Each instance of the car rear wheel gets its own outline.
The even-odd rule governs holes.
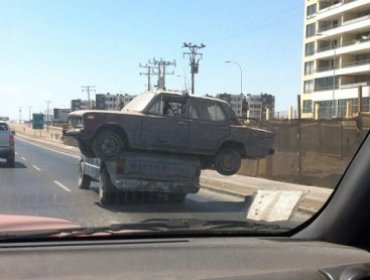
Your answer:
[[[232,175],[236,173],[237,173],[240,168],[241,164],[241,156],[238,150],[231,148],[222,148],[217,154],[215,158],[215,168],[217,172],[223,175]]]
[[[81,189],[89,189],[91,181],[91,178],[85,174],[85,167],[83,161],[81,160],[78,165],[78,183],[78,187]]]
[[[125,145],[124,141],[119,134],[111,130],[102,130],[97,134],[93,140],[93,150],[97,157],[99,157],[101,160],[108,161],[117,159],[122,153],[124,149]]]
[[[99,182],[99,199],[101,204],[105,205],[110,203],[114,201],[113,200],[115,197],[116,199],[117,191],[115,187],[111,181],[110,177],[106,169],[102,168],[101,170]]]

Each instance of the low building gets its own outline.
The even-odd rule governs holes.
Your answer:
[[[67,122],[68,120],[68,114],[71,113],[71,109],[68,108],[64,109],[58,108],[54,108],[53,111],[53,120],[56,122]]]
[[[272,95],[264,93],[262,93],[258,95],[247,94],[246,101],[248,109],[248,118],[250,118],[260,120],[265,120],[268,118],[273,118],[275,109],[275,97]],[[267,112],[269,112],[269,117],[267,116]]]
[[[95,102],[91,100],[90,103],[88,100],[74,99],[75,100],[71,100],[71,109],[72,113],[74,111],[81,110],[94,109],[95,107]]]
[[[119,94],[113,95],[115,94],[105,93],[107,94],[99,93],[101,94],[96,94],[96,109],[103,110],[121,110],[126,104],[132,100],[135,96],[130,95],[126,94]]]
[[[231,106],[233,110],[238,117],[243,117],[243,116],[246,112],[246,107],[244,106],[245,102],[245,96],[242,94],[233,94],[223,93],[221,94],[217,94],[216,97],[225,101],[229,103]]]

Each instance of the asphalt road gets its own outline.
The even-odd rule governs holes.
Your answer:
[[[82,226],[101,226],[116,223],[124,223],[135,222],[151,218],[186,218],[240,220],[245,219],[250,202],[237,197],[225,195],[202,189],[196,194],[188,195],[185,201],[181,204],[169,203],[165,197],[148,198],[143,201],[139,199],[134,200],[130,197],[122,197],[119,202],[104,207],[98,202],[97,183],[92,183],[90,190],[82,190],[77,187],[77,165],[79,157],[55,151],[40,145],[34,144],[18,138],[16,144],[15,168],[6,167],[5,161],[0,162],[0,214],[9,214],[32,215],[61,218],[74,222]]]

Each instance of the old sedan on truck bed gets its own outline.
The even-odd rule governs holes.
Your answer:
[[[168,152],[198,156],[202,164],[202,168],[213,168],[223,175],[233,175],[239,170],[242,158],[256,159],[261,158],[273,153],[274,134],[265,130],[249,128],[241,124],[231,107],[227,102],[214,98],[192,96],[185,93],[158,90],[154,92],[150,91],[139,95],[120,111],[114,112],[110,111],[86,110],[72,112],[69,116],[69,127],[67,134],[75,137],[78,141],[81,152],[88,157],[98,157],[103,160],[112,160],[118,158],[124,150],[147,151]]]

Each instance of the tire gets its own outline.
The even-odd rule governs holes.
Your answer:
[[[93,150],[95,154],[99,158],[104,161],[109,161],[117,159],[122,153],[125,147],[124,141],[119,134],[111,130],[103,130],[98,132],[96,136],[94,137],[93,142]]]
[[[12,156],[7,158],[6,163],[8,167],[14,168],[15,164],[15,159],[14,155]]]
[[[89,189],[91,181],[91,179],[89,176],[85,175],[85,170],[83,161],[81,160],[78,165],[78,188],[83,189]]]
[[[168,197],[169,202],[176,203],[183,203],[185,199],[187,194],[185,193],[170,193],[169,192]]]
[[[241,164],[241,156],[238,150],[231,148],[222,148],[217,154],[215,158],[215,168],[217,172],[223,175],[232,175],[236,173],[237,173],[240,168]]]
[[[117,191],[115,187],[112,183],[109,175],[105,168],[102,168],[101,171],[99,181],[99,200],[102,205],[106,205],[112,202],[115,197],[116,199]]]
[[[89,158],[93,158],[96,157],[94,152],[93,151],[91,147],[87,142],[83,141],[78,141],[79,148],[81,153],[85,156]]]

